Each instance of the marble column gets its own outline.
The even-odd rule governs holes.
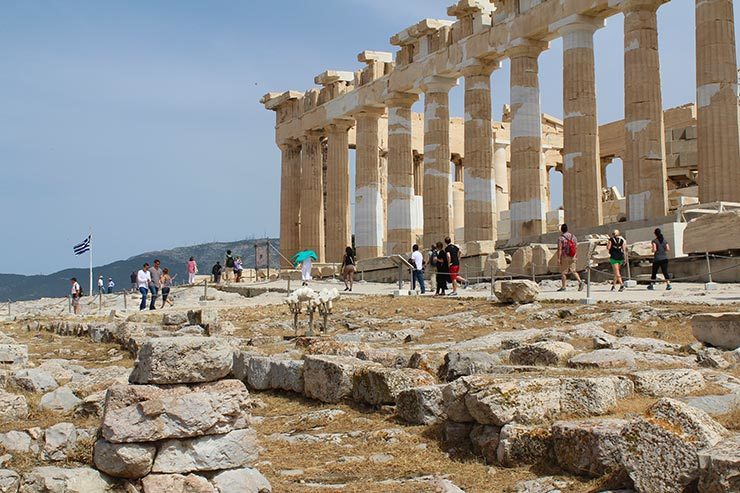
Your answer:
[[[387,255],[410,253],[415,240],[412,223],[412,207],[414,195],[414,166],[411,127],[411,107],[418,98],[416,94],[402,93],[393,93],[386,101],[388,108],[388,186],[387,233]]]
[[[327,127],[328,146],[326,187],[327,191],[326,218],[326,261],[330,263],[341,263],[346,246],[351,245],[350,198],[349,157],[349,130],[355,123],[350,120],[336,120]]]
[[[451,155],[449,142],[450,130],[449,101],[449,91],[457,85],[457,79],[435,76],[424,79],[421,87],[425,94],[424,103],[424,204],[423,208],[424,224],[424,247],[453,236],[452,207],[452,193],[450,171],[450,159]]]
[[[500,65],[497,63],[481,63],[463,69],[465,84],[464,107],[465,114],[464,127],[464,191],[465,197],[464,214],[465,242],[493,241],[497,240],[496,199],[496,184],[494,166],[491,91],[491,73]]]
[[[301,188],[300,199],[300,250],[311,249],[319,256],[319,262],[324,262],[325,256],[323,185],[322,175],[323,173],[321,140],[324,134],[319,131],[308,131],[301,139],[301,173],[300,184]]]
[[[300,217],[301,183],[301,146],[298,140],[290,140],[279,144],[282,153],[281,166],[280,222],[280,250],[283,256],[288,259],[300,250]],[[280,258],[281,265],[285,268],[291,267],[287,260]]]
[[[494,143],[494,164],[496,195],[496,205],[497,215],[500,220],[500,211],[509,211],[509,182],[507,156],[508,148],[510,144],[507,142],[496,140]]]
[[[629,220],[644,220],[667,215],[667,176],[665,156],[665,143],[657,27],[657,9],[664,0],[627,0],[622,3],[624,18],[625,121],[625,152],[624,169],[625,195],[627,199],[627,213]]]
[[[596,91],[593,37],[595,30],[604,26],[604,21],[575,14],[550,26],[551,30],[556,30],[563,37],[563,93],[564,115],[563,172],[563,202],[565,213],[565,221],[572,229],[596,227],[603,222],[601,194],[602,186],[600,163],[599,140],[596,104]]]
[[[546,230],[547,180],[542,153],[542,130],[538,70],[538,56],[547,46],[537,42],[522,40],[507,53],[510,57],[511,69],[510,83],[511,89],[511,175],[510,205],[511,231],[510,243],[517,243],[526,237],[543,234]]]
[[[354,115],[357,123],[356,131],[355,224],[355,236],[356,252],[359,259],[367,259],[383,256],[384,206],[381,188],[380,138],[379,119],[384,113],[384,109],[368,108]]]
[[[699,198],[702,203],[721,201],[740,202],[740,129],[738,109],[738,96],[736,51],[733,8],[733,0],[696,0],[696,39],[697,131]]]

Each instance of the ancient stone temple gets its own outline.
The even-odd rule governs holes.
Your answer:
[[[366,259],[410,252],[414,242],[426,247],[448,235],[472,252],[491,253],[498,243],[512,245],[539,241],[565,220],[577,232],[592,231],[618,221],[639,229],[669,222],[668,212],[688,203],[740,202],[740,136],[736,52],[732,0],[696,0],[696,102],[666,111],[662,106],[657,11],[666,0],[460,0],[446,11],[454,20],[425,19],[389,38],[396,54],[366,51],[357,56],[364,67],[354,72],[327,70],[314,79],[319,88],[266,94],[261,102],[276,114],[276,142],[282,151],[281,246],[285,257],[305,247],[316,251],[322,262],[340,262],[345,247],[354,243],[358,257]],[[593,36],[609,16],[624,15],[624,121],[598,125]],[[558,37],[563,38],[563,120],[541,113],[538,57]],[[504,109],[502,121],[492,120],[491,81],[504,58],[510,60],[510,102]],[[605,168],[615,157],[623,160],[624,196],[606,186]],[[554,168],[563,174],[563,208],[550,212],[549,170]],[[464,118],[450,118],[449,92],[460,83],[464,88]],[[355,181],[350,183],[350,148],[355,150]],[[355,189],[354,218],[350,217],[351,186]],[[423,103],[423,114],[413,113],[411,107],[418,101]]]

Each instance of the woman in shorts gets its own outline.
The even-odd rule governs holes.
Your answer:
[[[162,307],[160,308],[165,308],[168,301],[171,306],[175,305],[169,297],[172,285],[173,285],[173,278],[170,276],[168,268],[164,268],[162,272],[162,276],[160,280],[161,287],[162,301]]]
[[[610,255],[610,262],[613,272],[613,278],[611,291],[615,291],[616,285],[620,286],[619,291],[621,292],[625,290],[624,282],[621,275],[621,266],[625,263],[626,255],[626,242],[623,237],[620,236],[620,230],[614,230],[613,233],[608,242],[607,248]]]
[[[666,284],[666,290],[671,290],[672,288],[668,271],[668,252],[670,252],[670,247],[664,236],[659,228],[654,229],[655,238],[652,241],[651,245],[654,256],[652,267],[651,281],[647,288],[647,289],[651,290],[655,289],[653,283],[656,282],[658,270],[661,270]]]
[[[356,271],[356,262],[353,251],[352,247],[348,246],[346,248],[341,267],[342,269],[342,274],[345,285],[345,291],[352,291],[353,285],[354,275]]]

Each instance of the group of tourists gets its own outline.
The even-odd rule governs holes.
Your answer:
[[[157,297],[161,292],[162,302],[161,308],[164,308],[167,303],[174,305],[170,297],[169,299],[170,292],[173,285],[173,278],[170,274],[168,268],[161,269],[159,260],[155,259],[152,266],[145,262],[136,275],[136,287],[141,295],[140,310],[145,310],[147,306],[147,297],[150,296],[149,310],[156,310],[155,304]]]
[[[577,238],[569,232],[567,224],[563,224],[560,229],[561,234],[558,240],[558,248],[557,255],[562,284],[558,291],[565,291],[568,275],[572,274],[578,282],[578,290],[583,291],[584,283],[578,273],[576,266],[577,262]],[[654,290],[654,284],[657,280],[657,272],[661,269],[666,285],[666,290],[672,290],[668,269],[668,253],[671,247],[658,227],[654,231],[654,238],[651,242],[651,248],[653,255],[651,279],[647,287],[648,290]],[[622,266],[627,262],[627,242],[618,230],[614,230],[607,243],[607,249],[609,253],[613,276],[611,291],[615,291],[618,285],[619,292],[624,291],[625,285],[621,271]]]
[[[231,250],[227,250],[224,265],[223,267],[218,260],[212,268],[211,273],[213,276],[213,280],[216,284],[220,284],[222,279],[226,282],[231,282],[230,273],[234,273],[234,282],[241,282],[243,271],[243,265],[242,258],[239,256],[234,257]]]

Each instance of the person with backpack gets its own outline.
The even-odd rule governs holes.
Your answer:
[[[445,296],[447,288],[447,281],[449,274],[449,265],[447,253],[444,250],[442,242],[437,242],[435,253],[433,253],[433,257],[435,260],[437,272],[436,275],[436,289],[435,296]]]
[[[219,261],[217,261],[215,265],[212,268],[212,273],[215,285],[216,284],[220,284],[222,272],[222,266],[221,266]]]
[[[74,314],[80,314],[80,300],[82,296],[82,290],[80,285],[77,281],[77,279],[73,277],[70,281],[71,283],[71,290],[70,294],[72,299],[72,305]]]
[[[576,266],[577,254],[577,239],[572,233],[568,232],[568,228],[567,224],[561,224],[561,234],[558,240],[558,250],[557,254],[559,263],[562,281],[562,287],[557,291],[561,292],[566,290],[567,278],[568,274],[572,273],[578,282],[578,291],[583,291],[583,282],[578,274]]]
[[[609,240],[607,246],[610,256],[610,262],[614,275],[612,283],[611,291],[615,291],[616,285],[620,285],[619,292],[624,291],[625,287],[621,274],[621,267],[625,262],[627,249],[625,239],[620,236],[620,230],[614,230],[612,236]]]
[[[467,288],[468,284],[467,280],[459,275],[460,265],[460,250],[458,246],[452,243],[450,237],[445,237],[445,251],[449,267],[449,274],[452,285],[452,292],[450,296],[458,296],[457,289],[460,282],[463,286],[463,288]]]
[[[657,273],[659,269],[661,270],[666,284],[666,290],[672,290],[668,270],[668,252],[670,252],[670,247],[663,235],[659,227],[654,230],[655,238],[651,241],[651,246],[654,256],[652,264],[652,269],[651,280],[647,288],[654,291],[654,287],[653,283],[657,281]]]
[[[234,269],[234,264],[235,264],[233,255],[231,250],[227,250],[226,252],[225,265],[225,269],[223,275],[226,282],[230,281],[230,271]]]

